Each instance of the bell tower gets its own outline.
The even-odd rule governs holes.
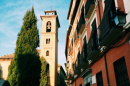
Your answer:
[[[45,15],[44,16],[40,16],[42,21],[42,26],[41,41],[41,51],[40,56],[43,56],[46,60],[49,65],[49,86],[57,86],[57,73],[58,57],[58,29],[60,26],[59,20],[58,17],[56,10],[48,10],[50,11],[45,11]]]

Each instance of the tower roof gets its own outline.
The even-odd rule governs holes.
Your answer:
[[[58,24],[58,29],[60,26],[59,20],[56,10],[45,10],[44,13],[45,11],[45,15],[43,16],[39,16],[41,17],[41,21],[43,17],[45,17],[56,16],[56,20]]]
[[[54,13],[54,15],[58,15],[57,14],[56,10],[48,10],[44,11],[45,13],[46,16],[48,12],[48,15],[50,13]]]

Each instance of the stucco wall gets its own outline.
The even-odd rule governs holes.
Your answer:
[[[5,81],[7,79],[8,73],[8,66],[9,66],[11,61],[0,61],[0,63],[2,71],[2,77]]]

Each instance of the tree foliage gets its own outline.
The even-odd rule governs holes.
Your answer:
[[[40,82],[40,86],[47,86],[48,80],[48,72],[49,68],[48,70],[47,64],[45,58],[41,57],[41,75],[40,73],[41,77]]]
[[[18,37],[16,43],[15,56],[11,62],[10,66],[9,67],[9,71],[8,75],[7,80],[10,82],[11,86],[39,86],[40,73],[41,67],[41,63],[39,57],[39,56],[36,49],[39,45],[39,35],[37,27],[37,19],[34,12],[34,8],[32,6],[32,9],[28,11],[28,9],[23,19],[23,24],[21,28],[20,33],[19,32]]]

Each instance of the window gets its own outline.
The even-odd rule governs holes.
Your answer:
[[[100,70],[100,72],[96,74],[97,86],[103,86],[103,81],[102,76],[102,72]]]
[[[114,24],[113,21],[114,23],[114,19],[113,18],[115,14],[116,10],[115,4],[115,0],[112,0],[110,11],[109,13],[110,17],[109,20],[110,18],[110,22],[108,23],[113,24]]]
[[[0,69],[0,80],[2,77],[2,71]]]
[[[82,84],[78,85],[81,86],[82,86]]]
[[[128,76],[127,69],[125,61],[125,59],[123,56],[122,58],[118,60],[115,62],[114,63],[115,76],[116,78],[117,86],[130,86],[129,80]]]
[[[92,24],[92,28],[91,37],[92,37],[91,42],[93,47],[96,48],[97,48],[98,42],[97,31],[96,20],[95,18]]]
[[[50,39],[46,39],[46,44],[50,44]]]
[[[51,23],[52,22],[48,21],[46,27],[46,32],[51,32]]]
[[[83,40],[84,41],[83,46],[83,58],[86,58],[87,56],[86,51],[87,53],[87,46],[86,39],[86,35]]]
[[[46,56],[49,56],[49,51],[46,51]]]
[[[90,83],[88,83],[84,86],[90,86]]]

